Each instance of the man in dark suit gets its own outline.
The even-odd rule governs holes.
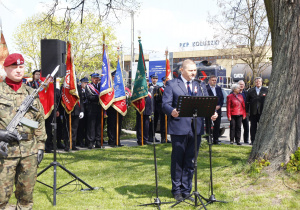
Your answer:
[[[262,114],[265,98],[268,92],[268,90],[266,87],[262,87],[262,79],[261,77],[257,77],[256,79],[255,77],[255,87],[249,89],[248,94],[246,100],[246,112],[248,116],[250,113],[250,118],[249,118],[251,123],[250,130],[251,140],[251,144],[255,143],[254,142],[257,129],[257,125],[259,122],[261,114]]]
[[[149,135],[149,141],[153,141],[154,138],[156,142],[160,142],[155,136],[156,131],[159,117],[161,110],[161,103],[159,104],[156,98],[157,98],[157,93],[160,87],[157,83],[158,79],[158,75],[155,73],[150,76],[152,81],[149,85],[149,89],[151,94],[152,94],[152,92],[154,97],[152,99],[154,104],[153,108],[154,114],[154,132],[153,134],[152,123],[153,123],[152,120],[149,124],[150,128]],[[152,137],[154,136],[155,138]]]
[[[218,117],[214,123],[213,128],[213,133],[212,131],[213,137],[213,144],[220,144],[219,141],[219,133],[221,121],[221,107],[223,106],[224,98],[222,91],[220,86],[216,85],[217,83],[217,78],[215,75],[211,75],[209,79],[208,83],[206,86],[209,96],[217,96],[218,98],[218,103],[216,107],[216,112],[217,110]],[[209,129],[211,129],[211,121],[208,117],[208,119],[206,119],[206,132],[209,133]]]
[[[102,107],[99,101],[100,87],[100,76],[98,73],[95,73],[91,74],[91,80],[92,82],[87,85],[85,89],[85,93],[87,102],[86,104],[87,114],[87,139],[89,143],[88,145],[88,149],[92,149],[94,144],[96,148],[101,148],[101,129]],[[103,128],[105,123],[103,119]]]
[[[189,195],[192,189],[192,182],[194,170],[194,151],[195,147],[194,143],[194,122],[192,121],[193,117],[179,117],[179,113],[176,109],[179,96],[183,95],[200,96],[208,96],[208,94],[205,85],[199,84],[199,82],[192,80],[195,78],[197,70],[194,61],[187,59],[182,64],[181,70],[182,74],[177,78],[168,81],[164,90],[163,99],[162,98],[163,103],[162,108],[164,113],[168,115],[169,118],[168,123],[168,132],[171,136],[172,145],[171,166],[172,193],[178,202]],[[199,150],[199,146],[201,142],[201,136],[202,118],[198,116],[197,121],[197,151]],[[214,121],[217,117],[216,112],[212,117]],[[190,197],[188,199],[194,201],[194,198]]]

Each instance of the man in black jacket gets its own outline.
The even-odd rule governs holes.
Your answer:
[[[88,149],[92,149],[95,142],[95,147],[97,148],[101,148],[101,124],[102,112],[101,114],[102,107],[99,101],[100,87],[100,75],[97,73],[92,73],[91,76],[92,83],[89,83],[86,87],[86,88],[85,92],[87,101],[86,105],[87,111],[87,117],[88,121],[87,126],[87,139],[89,143],[88,148]]]
[[[255,77],[255,87],[249,89],[248,94],[246,100],[246,112],[248,116],[250,113],[250,118],[249,118],[251,123],[250,130],[251,140],[251,144],[255,143],[254,142],[257,129],[257,125],[259,122],[261,114],[262,114],[265,98],[268,92],[268,90],[266,87],[262,87],[262,79],[261,77],[257,77],[256,79]]]
[[[212,131],[213,137],[213,143],[215,144],[219,144],[219,133],[221,121],[221,107],[223,106],[224,98],[221,87],[217,85],[217,78],[215,75],[211,75],[208,82],[210,84],[206,85],[206,86],[209,96],[217,96],[218,98],[218,103],[216,107],[216,111],[218,114],[218,118],[215,120],[213,128],[213,133]],[[211,120],[208,118],[206,118],[206,132],[209,133],[209,129],[211,128]]]

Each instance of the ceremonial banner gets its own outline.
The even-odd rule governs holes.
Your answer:
[[[39,92],[39,97],[40,101],[43,106],[44,110],[45,118],[46,119],[50,116],[52,111],[54,108],[54,85],[52,80],[51,82],[49,82],[48,86],[43,89]],[[46,79],[43,77],[39,78],[43,81]]]
[[[0,82],[2,82],[4,78],[4,77],[6,74],[3,67],[4,62],[6,58],[9,54],[5,39],[4,38],[4,34],[3,36],[2,30],[0,30],[1,32],[1,36],[0,51]],[[0,25],[0,29],[1,29],[1,27]]]
[[[123,81],[122,73],[119,61],[118,59],[118,62],[114,80],[114,91],[115,97],[112,107],[117,110],[121,115],[125,116],[127,112],[126,100],[126,96],[125,89]]]
[[[171,72],[169,59],[166,59],[166,78],[167,82],[168,80],[172,80]]]
[[[108,57],[106,53],[106,51],[104,48],[103,60],[102,67],[102,71],[100,87],[100,95],[99,99],[100,103],[105,110],[106,110],[110,107],[114,100],[114,90],[112,84],[110,68],[110,65]]]
[[[144,110],[145,108],[145,102],[144,98],[148,96],[148,90],[146,78],[146,70],[142,47],[141,40],[139,40],[139,55],[138,66],[135,79],[132,95],[131,100],[132,105],[138,110],[141,115]]]
[[[76,104],[77,102],[78,104],[79,98],[75,74],[75,70],[73,67],[73,60],[71,54],[71,45],[68,41],[67,44],[67,54],[66,69],[67,69],[62,91],[62,99],[61,103],[62,105],[65,109],[68,114],[70,114],[73,110]]]

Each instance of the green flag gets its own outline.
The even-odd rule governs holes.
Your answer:
[[[145,63],[142,46],[141,41],[140,39],[139,42],[139,57],[137,70],[135,79],[134,86],[132,94],[131,101],[132,105],[138,110],[140,114],[144,111],[145,107],[145,102],[144,97],[147,97],[148,95],[148,90],[146,78],[146,70]]]

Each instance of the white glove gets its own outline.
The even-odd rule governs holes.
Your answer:
[[[79,117],[79,119],[82,119],[84,117],[84,113],[82,112],[80,112]]]

